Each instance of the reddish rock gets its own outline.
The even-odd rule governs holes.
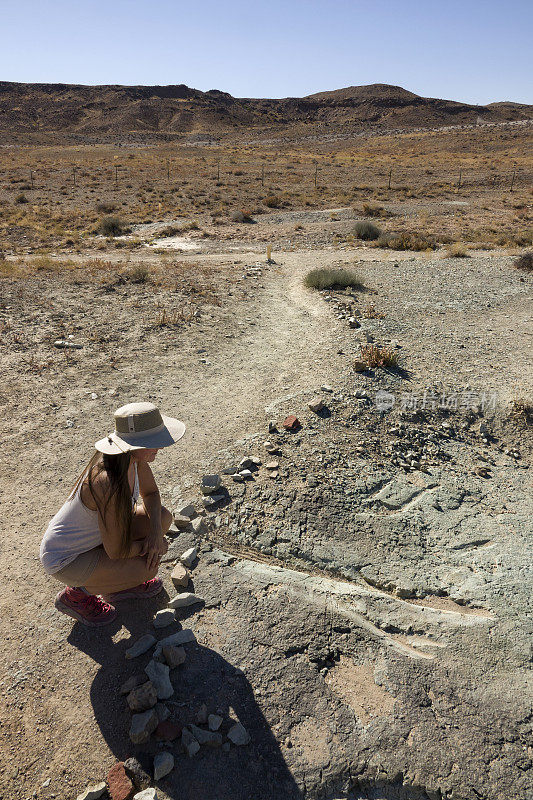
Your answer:
[[[284,430],[296,430],[300,428],[301,424],[297,417],[290,415],[284,420],[283,425]]]
[[[182,726],[179,725],[167,719],[159,723],[159,724],[155,732],[155,737],[160,740],[167,741],[172,741],[182,734]]]
[[[117,762],[110,770],[107,776],[107,781],[109,789],[109,793],[112,800],[129,800],[133,797],[134,787],[126,772],[125,766],[123,762]]]

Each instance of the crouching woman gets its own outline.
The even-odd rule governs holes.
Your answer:
[[[116,617],[115,602],[124,599],[153,597],[162,590],[162,582],[157,576],[160,561],[168,547],[164,536],[173,520],[170,512],[162,506],[159,492],[150,467],[159,449],[172,445],[184,435],[185,425],[179,420],[163,416],[157,407],[150,403],[130,403],[115,411],[115,430],[95,444],[96,451],[79,478],[69,497],[49,524],[40,546],[40,558],[45,571],[66,585],[55,598],[55,608],[90,627],[108,624]]]

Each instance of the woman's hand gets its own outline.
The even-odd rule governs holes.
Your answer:
[[[150,570],[158,566],[162,555],[164,555],[168,550],[168,545],[162,533],[156,533],[152,532],[146,536],[141,550],[140,555],[146,557],[147,568]]]

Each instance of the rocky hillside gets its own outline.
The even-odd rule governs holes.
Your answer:
[[[421,97],[399,87],[379,84],[347,88],[300,98],[268,99],[237,98],[218,90],[203,92],[183,85],[159,86],[89,86],[58,84],[29,84],[0,82],[0,132],[4,137],[40,133],[117,134],[137,132],[168,134],[193,133],[208,133],[215,136],[246,128],[257,130],[287,129],[294,125],[299,129],[322,129],[331,127],[340,132],[351,133],[371,128],[386,129],[472,124],[480,121],[495,122],[529,119],[533,117],[533,106],[503,102],[480,107],[446,100]]]

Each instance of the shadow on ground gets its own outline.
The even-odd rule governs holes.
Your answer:
[[[219,732],[226,733],[233,722],[240,721],[250,733],[252,743],[243,747],[232,746],[228,752],[203,746],[198,755],[191,759],[183,753],[179,739],[160,747],[153,736],[146,745],[134,746],[128,736],[131,717],[125,698],[119,695],[119,688],[126,679],[143,671],[151,656],[152,650],[136,659],[125,660],[125,650],[142,635],[153,630],[151,623],[154,613],[165,605],[163,594],[152,600],[123,602],[119,607],[119,615],[113,624],[101,629],[87,629],[77,622],[68,638],[69,643],[101,665],[90,689],[95,719],[108,746],[118,761],[134,755],[146,766],[152,763],[153,756],[162,749],[172,752],[175,759],[175,767],[172,773],[157,784],[172,800],[277,800],[296,800],[304,797],[287,767],[277,742],[255,700],[252,688],[244,675],[216,652],[196,643],[186,644],[187,660],[184,665],[172,670],[171,677],[175,691],[174,696],[165,702],[170,711],[170,719],[179,724],[195,723],[199,707],[205,703],[209,713],[218,712],[225,719]],[[182,628],[177,622],[163,630],[165,636]]]

